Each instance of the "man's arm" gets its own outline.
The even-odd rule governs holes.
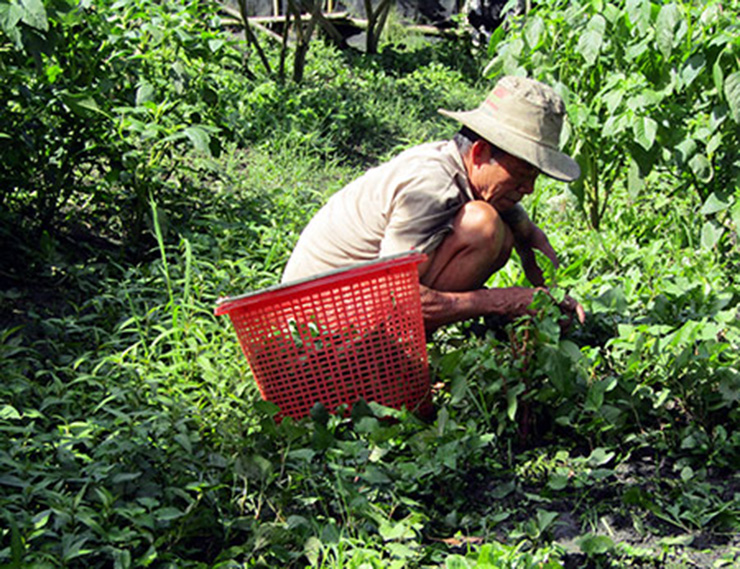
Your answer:
[[[450,292],[440,291],[421,285],[421,292],[422,312],[426,331],[431,332],[444,325],[481,316],[496,315],[511,319],[524,315],[532,302],[535,291],[540,289],[517,287],[487,289],[459,292]]]
[[[547,291],[543,288],[510,287],[457,292],[438,291],[420,284],[422,314],[425,328],[428,334],[440,327],[454,322],[458,322],[481,316],[497,315],[507,320],[512,320],[529,312],[529,308],[537,291]],[[574,317],[583,325],[585,318],[585,312],[581,305],[570,296],[566,296],[559,306],[565,317],[561,325],[569,327]]]
[[[536,260],[535,249],[542,251],[557,269],[559,265],[556,253],[552,247],[545,233],[536,225],[532,222],[521,204],[516,204],[514,207],[500,214],[505,223],[511,228],[514,239],[514,245],[521,260],[522,267],[529,281],[535,286],[545,286],[543,273]]]

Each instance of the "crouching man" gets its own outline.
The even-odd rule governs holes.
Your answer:
[[[565,113],[564,103],[554,90],[539,82],[521,77],[503,77],[477,109],[459,112],[439,110],[462,125],[452,140],[424,144],[407,150],[386,163],[372,169],[332,196],[304,229],[283,273],[284,283],[345,266],[411,250],[423,251],[428,259],[419,266],[423,318],[427,333],[449,323],[490,315],[511,319],[526,313],[537,288],[520,287],[484,288],[485,281],[507,263],[515,247],[528,280],[536,287],[544,286],[543,273],[536,263],[535,250],[541,250],[557,267],[558,259],[544,232],[531,221],[519,200],[534,192],[535,181],[540,174],[569,183],[581,175],[577,162],[559,151],[559,138]],[[567,317],[585,318],[582,307],[569,296],[560,306]]]

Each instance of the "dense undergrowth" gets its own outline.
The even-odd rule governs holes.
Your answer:
[[[628,95],[596,93],[591,101],[612,101],[583,110],[584,100],[570,97],[584,119],[571,141],[593,135],[604,111],[643,126],[600,132],[603,154],[579,150],[599,173],[622,143],[632,152],[609,182],[608,201],[600,184],[574,189],[543,179],[527,206],[561,255],[563,267],[549,278],[583,302],[587,323],[562,333],[551,305],[540,298],[536,317],[483,336],[475,325],[448,326],[428,344],[437,413],[430,421],[360,402],[345,419],[318,411],[305,420],[274,423],[274,407],[261,401],[228,320],[212,316],[217,298],[274,285],[302,227],[328,196],[364,169],[410,144],[450,136],[456,127],[437,115],[436,108],[471,108],[493,82],[480,77],[491,56],[455,42],[395,41],[373,56],[341,52],[318,41],[312,45],[301,85],[262,77],[256,57],[220,28],[215,8],[204,3],[132,1],[93,3],[61,2],[2,2],[2,112],[0,310],[0,564],[12,567],[388,567],[733,566],[740,551],[740,459],[737,203],[737,128],[737,92],[716,83],[738,73],[739,42],[725,25],[737,21],[737,3],[724,3],[726,20],[709,20],[698,7],[682,6],[687,27],[704,35],[661,47],[663,57],[691,63],[694,91],[667,88],[655,74],[643,88],[698,102],[701,112],[685,109],[672,125],[661,115],[653,132],[646,105],[618,106]],[[546,59],[522,57],[555,40],[544,33],[548,12],[597,32],[603,22],[582,16],[595,4],[573,16],[543,2],[542,21],[500,37],[492,69],[522,70],[565,83],[569,74],[554,76]],[[577,79],[595,90],[610,54],[605,40],[599,55],[568,43],[573,66],[591,75]],[[669,19],[656,3],[632,1],[605,11],[621,23],[617,10],[639,10],[640,18]],[[525,283],[514,261],[489,283],[493,286]],[[675,159],[669,134],[680,126],[690,141]],[[637,43],[649,30],[638,18]],[[652,152],[648,167],[630,164]]]

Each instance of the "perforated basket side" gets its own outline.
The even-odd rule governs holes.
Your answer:
[[[390,266],[378,263],[374,270],[348,271],[328,286],[318,282],[312,287],[303,287],[297,294],[282,294],[280,299],[269,304],[253,302],[234,307],[228,312],[263,398],[276,403],[283,414],[299,418],[305,415],[318,400],[333,412],[341,404],[352,406],[360,397],[397,408],[404,406],[412,409],[428,404],[429,392],[428,365],[420,302],[416,260]]]

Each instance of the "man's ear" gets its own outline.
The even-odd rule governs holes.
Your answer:
[[[478,139],[472,144],[470,152],[471,152],[471,161],[474,166],[479,166],[487,163],[490,161],[491,153],[490,145],[484,139]]]

